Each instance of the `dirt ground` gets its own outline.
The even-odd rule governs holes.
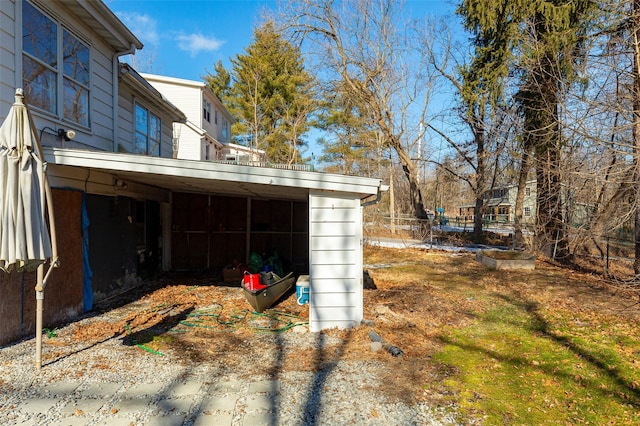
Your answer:
[[[98,308],[105,313],[118,310],[120,317],[96,322],[73,331],[73,339],[87,343],[100,341],[115,336],[121,336],[124,344],[137,345],[150,352],[173,352],[183,362],[216,362],[232,371],[252,372],[248,365],[263,373],[266,368],[279,371],[323,369],[339,360],[370,360],[382,365],[382,389],[389,399],[410,403],[425,400],[437,403],[448,396],[442,381],[451,371],[433,362],[431,357],[441,345],[440,337],[443,327],[457,327],[473,321],[474,313],[483,309],[482,301],[473,295],[484,290],[570,309],[591,310],[631,316],[640,319],[638,308],[632,308],[622,312],[620,307],[630,305],[629,294],[608,285],[597,276],[555,266],[538,260],[535,271],[492,271],[474,261],[474,254],[436,252],[414,249],[369,248],[365,250],[365,269],[371,278],[374,289],[364,289],[364,316],[367,323],[350,330],[329,330],[322,333],[305,333],[308,317],[308,305],[298,306],[294,292],[264,314],[253,313],[239,286],[219,282],[219,278],[203,274],[166,276],[135,291],[112,300]],[[394,357],[387,349],[372,353],[370,331],[375,331],[389,345],[399,348],[404,355]]]

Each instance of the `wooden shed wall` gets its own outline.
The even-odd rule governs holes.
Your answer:
[[[236,197],[201,194],[174,193],[172,201],[172,269],[186,270],[219,269],[235,262],[247,262],[251,252],[270,255],[276,252],[287,269],[298,274],[306,274],[308,270],[308,208],[306,202],[279,200],[258,200]]]
[[[53,203],[55,216],[58,251],[60,259],[60,266],[52,271],[45,290],[43,321],[44,327],[52,327],[80,315],[83,310],[83,286],[81,213],[82,193],[78,191],[62,190],[53,189]],[[35,328],[35,295],[36,273],[10,273],[0,272],[0,344],[5,344],[25,336],[33,335]]]

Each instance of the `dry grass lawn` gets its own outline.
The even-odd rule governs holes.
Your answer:
[[[320,334],[299,334],[304,339],[326,341],[327,345],[320,351],[309,345],[288,345],[276,336],[295,332],[308,318],[308,306],[298,306],[294,295],[290,295],[266,315],[252,314],[238,287],[221,285],[203,276],[181,277],[158,283],[118,320],[77,329],[74,338],[86,341],[99,340],[115,335],[127,336],[129,343],[143,345],[146,349],[177,354],[185,362],[215,362],[226,366],[231,371],[264,372],[267,365],[274,375],[283,370],[315,370],[323,368],[338,360],[375,360],[383,365],[382,390],[389,399],[407,402],[428,401],[434,404],[460,403],[460,390],[452,387],[449,379],[462,373],[457,367],[446,362],[438,355],[452,340],[452,330],[462,330],[475,324],[498,305],[503,303],[521,310],[523,315],[535,314],[543,317],[548,313],[558,314],[582,330],[610,323],[627,324],[629,334],[639,336],[640,312],[637,293],[621,290],[609,285],[598,276],[561,268],[538,260],[534,271],[495,271],[475,262],[473,254],[436,252],[414,249],[393,249],[366,247],[365,266],[377,289],[364,289],[364,316],[369,323],[351,330],[330,330]],[[401,349],[405,356],[395,357],[386,351],[372,352],[370,334],[373,329],[388,343]],[[640,358],[640,347],[633,349],[633,343],[628,357]],[[632,388],[639,383],[628,380],[627,387]],[[634,405],[640,400],[636,391]]]

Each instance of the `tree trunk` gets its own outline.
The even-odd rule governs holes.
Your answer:
[[[634,172],[635,176],[633,181],[635,186],[634,197],[634,205],[635,209],[634,220],[634,242],[635,240],[634,273],[636,276],[640,275],[640,44],[640,0],[633,0],[632,21],[633,38],[634,56],[634,68],[633,119]]]
[[[419,185],[417,170],[416,166],[402,146],[397,140],[389,135],[391,141],[391,145],[397,153],[405,176],[409,184],[410,199],[414,212],[414,216],[419,219],[427,219],[427,215]]]
[[[516,199],[514,209],[515,209],[514,216],[514,244],[515,248],[519,248],[524,247],[524,239],[522,227],[523,215],[524,199],[528,174],[529,169],[531,165],[530,142],[525,142],[523,149],[522,158],[520,167],[517,191]]]
[[[541,57],[531,73],[527,91],[525,113],[525,127],[526,137],[531,141],[536,161],[537,195],[536,230],[536,247],[545,255],[563,261],[568,261],[569,249],[563,219],[563,203],[561,179],[561,158],[562,136],[560,131],[558,109],[559,78],[556,72],[554,58],[548,53]]]
[[[478,108],[479,114],[474,114],[474,137],[475,141],[477,162],[476,171],[476,197],[474,221],[474,242],[479,244],[484,242],[482,230],[484,211],[485,211],[484,196],[486,189],[486,166],[485,139],[484,116],[484,103],[481,101]]]

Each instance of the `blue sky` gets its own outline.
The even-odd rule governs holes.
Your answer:
[[[277,0],[104,0],[108,7],[119,17],[144,45],[142,51],[136,53],[136,61],[134,65],[138,71],[192,80],[201,81],[206,74],[213,71],[214,64],[221,60],[226,68],[230,69],[230,58],[243,53],[245,49],[252,41],[253,29],[260,21],[260,12],[265,8],[275,8]],[[438,16],[451,16],[456,8],[451,4],[453,0],[405,0],[404,4],[415,18],[431,15]],[[302,151],[304,156],[318,156],[322,149],[317,145],[318,133],[312,130],[306,138],[310,145]]]
[[[227,68],[229,64],[229,58],[244,52],[245,47],[251,43],[254,26],[260,22],[259,14],[262,9],[275,7],[275,0],[140,0],[105,0],[106,4],[129,28],[141,41],[145,46],[143,50],[137,54],[139,63],[135,64],[140,71],[193,80],[201,80],[202,76],[213,70],[213,65],[220,59]],[[430,14],[439,15],[451,14],[454,9],[447,0],[410,0],[405,2],[405,6],[414,12],[414,16]]]

